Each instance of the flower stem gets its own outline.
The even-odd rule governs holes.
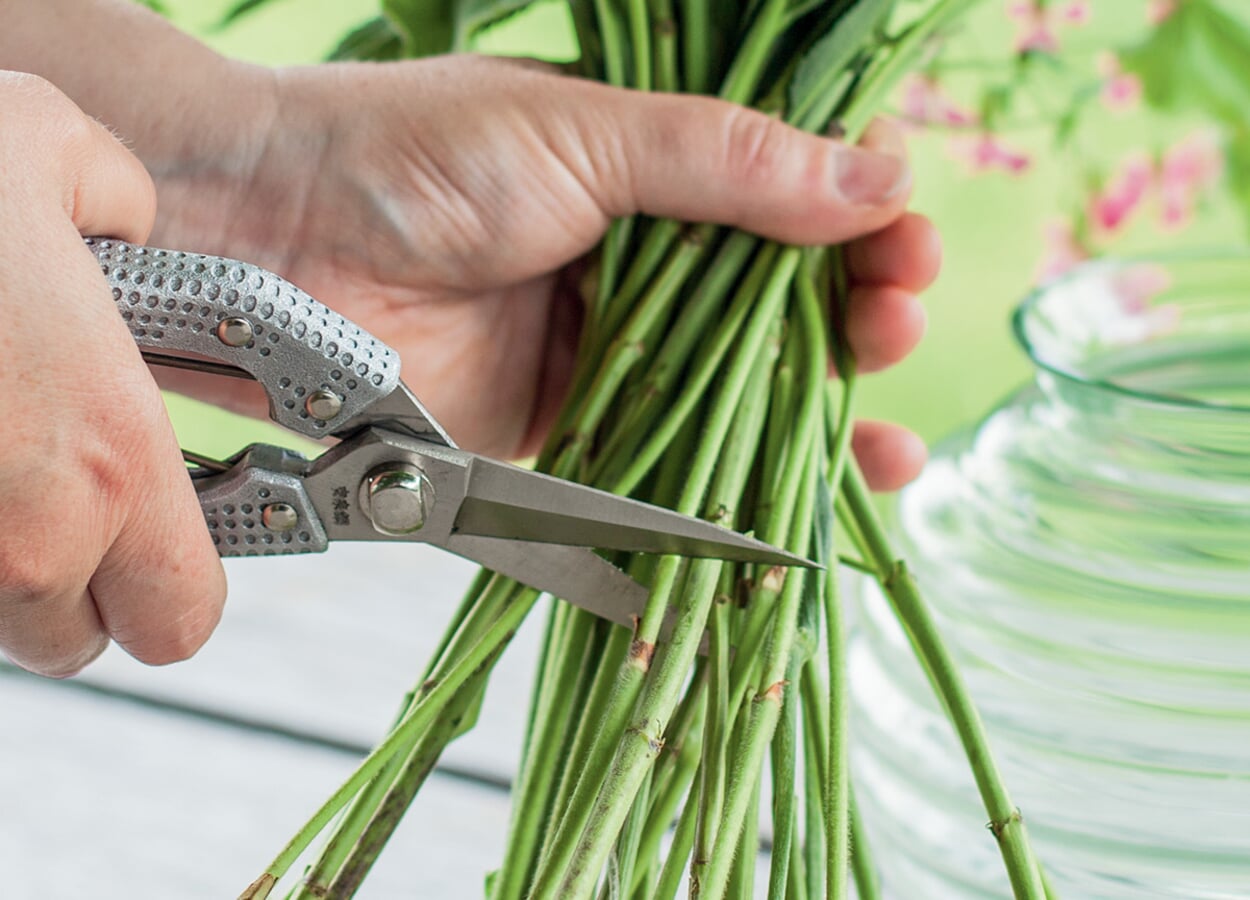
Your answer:
[[[983,725],[951,656],[941,639],[931,614],[924,602],[905,563],[894,557],[862,477],[852,466],[842,482],[842,494],[862,533],[865,553],[877,569],[879,583],[888,598],[962,743],[990,820],[989,828],[998,842],[1016,900],[1044,900],[1045,893],[1022,816],[1011,800],[991,754]]]

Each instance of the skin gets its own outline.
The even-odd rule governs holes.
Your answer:
[[[77,672],[114,640],[142,661],[161,664],[188,657],[207,639],[220,615],[226,587],[153,380],[116,314],[101,275],[77,235],[94,233],[245,259],[277,271],[399,350],[406,380],[460,444],[496,456],[524,455],[538,446],[567,388],[579,316],[567,277],[616,216],[638,213],[733,225],[794,244],[846,243],[854,284],[846,327],[861,370],[876,371],[903,359],[924,332],[924,314],[915,296],[935,278],[941,254],[935,230],[906,208],[911,179],[897,131],[876,124],[859,147],[793,131],[773,119],[711,99],[640,94],[575,80],[526,62],[459,57],[382,65],[338,65],[276,71],[226,61],[130,2],[58,0],[32,5],[0,0],[0,17],[16,25],[0,34],[0,65],[46,76],[0,75],[0,351],[13,363],[0,369],[12,432],[0,449],[0,530],[15,537],[0,543],[0,648],[21,666],[55,677]],[[914,477],[925,459],[922,443],[897,425],[863,422],[852,443],[871,485],[892,490]],[[228,407],[264,414],[258,391],[182,375],[165,383]],[[133,155],[83,110],[126,135]],[[52,60],[38,50],[54,37],[61,50]],[[36,313],[45,303],[60,309],[54,320]],[[65,15],[83,24],[66,33]]]

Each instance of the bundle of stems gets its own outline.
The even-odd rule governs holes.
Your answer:
[[[825,572],[637,555],[613,560],[652,589],[646,610],[631,632],[562,603],[551,604],[504,857],[486,882],[490,900],[675,897],[685,881],[690,897],[750,897],[755,891],[761,803],[770,808],[769,898],[845,898],[852,879],[861,900],[879,896],[849,779],[845,644],[837,568],[848,564],[875,580],[888,597],[965,748],[1017,898],[1048,896],[1022,820],[999,778],[977,715],[905,564],[894,556],[849,449],[855,364],[838,328],[847,285],[837,250],[783,247],[734,230],[639,218],[615,222],[599,249],[573,391],[538,465],[540,470],[715,521],[822,562]],[[976,3],[971,0],[802,0],[757,0],[747,9],[723,0],[571,0],[583,75],[638,89],[710,93],[770,111],[802,129],[860,134],[900,76],[918,62],[931,38]],[[321,832],[329,836],[289,896],[302,900],[352,897],[449,741],[472,725],[493,665],[539,597],[534,590],[482,571],[384,741],[287,846],[244,896],[265,898]],[[394,56],[403,39],[392,12],[345,43],[377,56]],[[772,779],[768,797],[760,789],[766,768]],[[831,354],[842,379],[827,378]]]

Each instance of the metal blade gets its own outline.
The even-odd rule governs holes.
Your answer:
[[[654,506],[481,457],[473,459],[466,495],[456,517],[455,531],[466,535],[639,552],[658,553],[820,569],[817,563],[716,525]]]
[[[510,540],[453,533],[443,546],[449,551],[522,583],[549,593],[610,621],[633,628],[633,617],[642,615],[649,593],[647,588],[593,552],[582,547],[522,544]]]
[[[433,443],[455,448],[455,444],[439,424],[407,386],[401,380],[388,395],[373,403],[362,413],[344,425],[342,430],[351,431],[373,425],[391,428]]]

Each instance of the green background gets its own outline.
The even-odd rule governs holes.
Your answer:
[[[891,371],[864,380],[859,409],[862,416],[902,421],[931,441],[985,413],[1001,397],[1028,377],[1031,366],[1012,340],[1008,323],[1012,308],[1031,286],[1041,253],[1043,226],[1070,208],[1080,187],[1072,156],[1054,152],[1049,125],[1026,125],[1009,130],[1007,140],[1030,153],[1034,162],[1025,175],[973,174],[949,152],[949,135],[917,133],[911,142],[916,184],[913,206],[939,224],[945,249],[945,263],[938,283],[924,296],[930,322],[927,338],[909,359]],[[276,0],[222,30],[213,27],[229,4],[220,0],[164,0],[174,21],[228,55],[272,65],[310,64],[322,59],[348,29],[377,13],[377,0]],[[1163,118],[1143,112],[1105,117],[1084,129],[1079,144],[1086,158],[1112,163],[1131,147],[1164,145],[1203,123]],[[1145,217],[1113,245],[1116,252],[1140,252],[1186,245],[1232,244],[1244,240],[1244,227],[1228,198],[1218,195],[1206,202],[1196,225],[1179,234],[1158,232]],[[561,57],[570,54],[573,42],[557,0],[548,0],[483,36],[481,51]],[[951,57],[968,60],[968,74],[952,76],[950,89],[969,98],[985,77],[983,60],[1003,60],[1014,34],[1001,2],[989,0],[947,52]],[[1123,46],[1146,32],[1145,0],[1099,0],[1088,25],[1060,30],[1067,54],[1088,60],[1105,47]],[[170,405],[184,446],[224,456],[251,440],[273,439],[273,431],[182,400]]]

